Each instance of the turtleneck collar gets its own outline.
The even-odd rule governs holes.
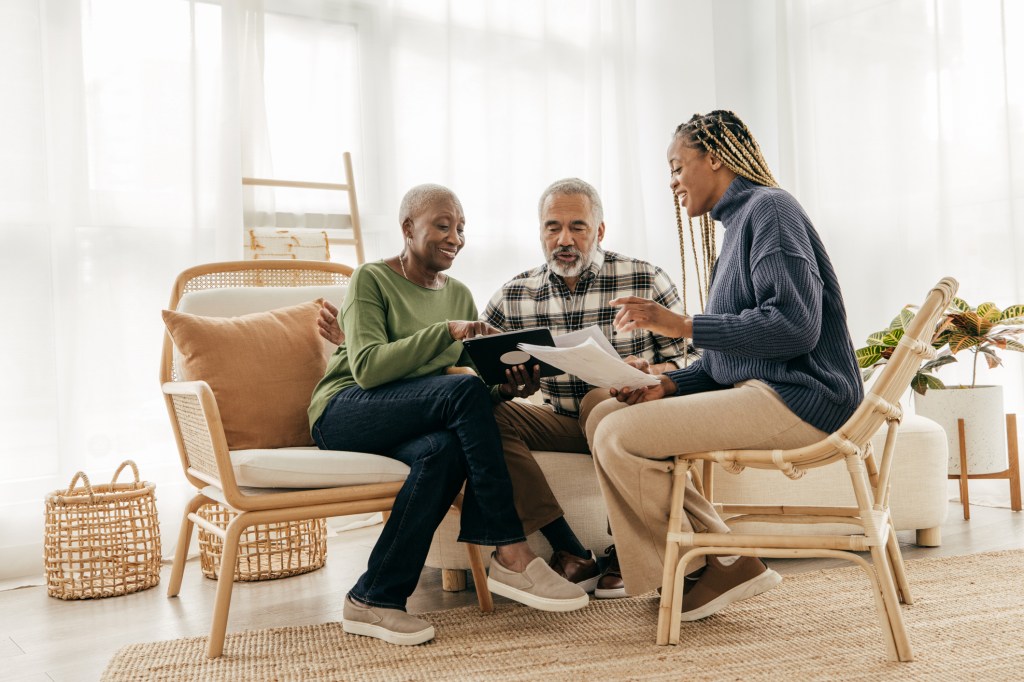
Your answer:
[[[725,226],[726,221],[733,215],[745,201],[747,194],[751,189],[762,186],[738,175],[731,183],[721,198],[711,210],[711,217]]]

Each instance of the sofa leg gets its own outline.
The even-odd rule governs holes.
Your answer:
[[[467,585],[467,577],[465,569],[442,569],[442,589],[447,592],[458,592],[466,589]]]
[[[929,547],[937,547],[941,545],[942,538],[941,535],[941,527],[932,527],[934,528],[918,529],[916,532],[916,544],[920,546]]]

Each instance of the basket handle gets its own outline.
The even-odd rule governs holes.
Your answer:
[[[95,495],[87,475],[82,471],[78,471],[72,479],[65,494],[67,496],[72,496],[76,484],[80,478],[83,482],[91,501],[94,501]]]
[[[137,486],[140,482],[139,470],[133,460],[124,460],[116,470],[111,481],[111,485],[115,484],[119,476],[126,466],[130,466],[134,474],[134,480],[133,484]]]

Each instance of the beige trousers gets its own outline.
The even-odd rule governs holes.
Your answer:
[[[796,448],[812,443],[827,435],[796,416],[770,387],[759,381],[745,381],[730,389],[664,399],[630,406],[611,400],[596,405],[585,427],[606,504],[627,594],[638,595],[654,589],[661,584],[670,502],[674,455],[721,449],[754,448]],[[711,504],[688,482],[684,500],[683,531],[729,532]]]
[[[514,505],[523,525],[525,534],[530,535],[565,514],[552,491],[543,473],[530,450],[551,451],[589,454],[588,444],[582,428],[594,406],[610,397],[606,389],[602,392],[594,390],[586,396],[580,405],[580,418],[557,414],[549,405],[540,405],[517,400],[500,403],[495,406],[494,415],[500,431],[505,458],[513,488]]]

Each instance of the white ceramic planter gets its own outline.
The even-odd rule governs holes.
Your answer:
[[[929,389],[925,395],[914,394],[916,412],[940,424],[947,434],[949,451],[948,468],[950,474],[960,474],[960,453],[957,420],[964,419],[965,429],[968,474],[981,474],[1001,472],[1007,468],[1005,417],[1003,410],[1003,392],[1001,386],[978,386],[974,387],[948,387],[944,389]]]

